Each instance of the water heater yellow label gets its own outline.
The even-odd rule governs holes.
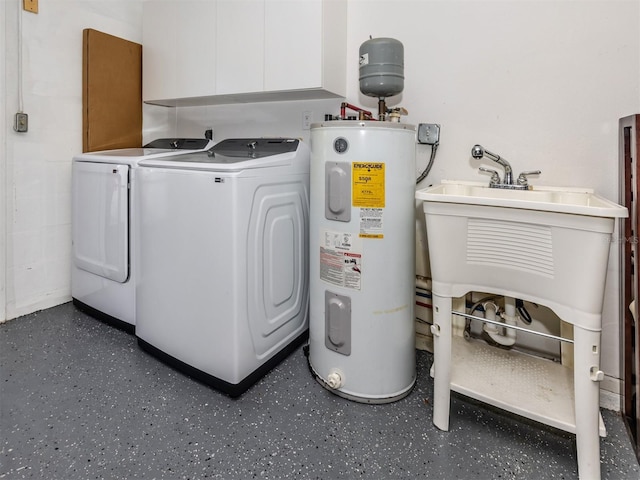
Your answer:
[[[385,164],[380,162],[352,162],[352,204],[354,207],[369,208],[385,208]]]

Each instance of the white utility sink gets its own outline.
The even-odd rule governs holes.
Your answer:
[[[434,293],[458,298],[470,291],[500,291],[512,296],[549,306],[564,320],[592,330],[599,330],[607,265],[615,218],[627,217],[627,209],[598,195],[589,189],[534,186],[531,190],[516,190],[489,188],[485,183],[447,181],[416,192],[416,198],[423,201],[426,223]]]
[[[482,184],[467,182],[445,182],[416,192],[416,198],[423,201],[432,278],[434,353],[434,425],[443,430],[449,430],[450,390],[455,391],[526,417],[576,434],[578,468],[581,478],[600,479],[599,434],[605,433],[599,414],[599,382],[604,375],[600,368],[600,343],[604,289],[615,219],[628,216],[627,209],[604,198],[587,189],[540,187],[524,190],[494,189]],[[573,325],[573,368],[513,351],[506,352],[477,342],[469,342],[452,334],[452,299],[462,297],[469,292],[492,293],[525,300],[550,307],[562,320]]]

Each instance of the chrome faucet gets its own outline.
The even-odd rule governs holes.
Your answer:
[[[472,150],[472,156],[477,159],[481,159],[485,156],[494,161],[500,165],[504,167],[504,179],[503,184],[509,185],[513,185],[513,176],[512,169],[509,163],[505,159],[500,156],[493,153],[485,149],[480,145],[475,144]]]
[[[499,174],[496,170],[480,167],[479,170],[485,172],[490,173],[491,177],[489,187],[492,188],[515,189],[520,189],[525,190],[529,188],[527,176],[542,173],[539,170],[522,172],[518,177],[516,185],[514,184],[513,177],[513,172],[511,166],[507,160],[500,156],[487,150],[480,145],[477,144],[472,147],[471,155],[477,159],[481,159],[485,156],[502,166],[504,169],[504,177],[501,182]]]

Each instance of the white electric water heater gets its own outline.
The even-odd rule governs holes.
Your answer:
[[[415,257],[415,126],[390,122],[364,121],[329,121],[311,126],[310,219],[310,285],[309,362],[316,379],[326,388],[345,398],[366,403],[388,403],[402,398],[410,392],[415,382],[415,327],[414,323]]]

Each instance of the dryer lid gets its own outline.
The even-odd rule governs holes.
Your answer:
[[[92,152],[86,152],[73,157],[74,161],[124,164],[137,165],[139,161],[151,158],[157,158],[188,154],[193,152],[204,151],[214,146],[215,142],[209,139],[196,139],[192,138],[170,139],[158,139],[153,141],[141,148],[132,148],[108,150]]]
[[[290,152],[294,152],[298,149],[299,140],[290,138],[241,138],[237,139],[226,139],[220,142],[209,150],[211,156],[216,157],[232,157],[223,163],[232,163],[242,161],[249,159],[261,158]]]

